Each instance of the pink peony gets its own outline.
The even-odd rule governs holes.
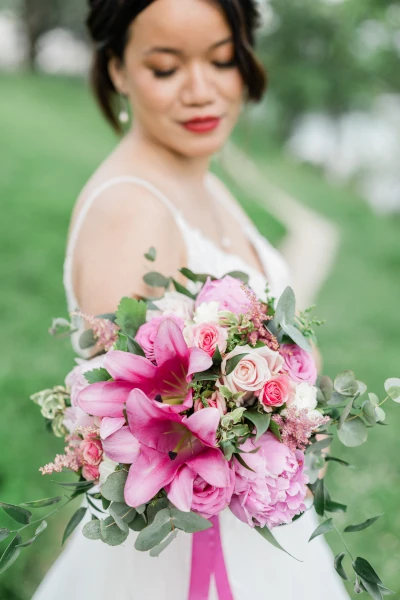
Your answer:
[[[207,519],[217,515],[228,506],[231,501],[235,483],[235,477],[234,472],[225,461],[226,466],[225,470],[227,475],[227,485],[223,487],[217,487],[209,482],[189,466],[183,466],[177,474],[175,478],[166,488],[169,499],[174,503],[175,495],[175,487],[184,484],[188,491],[190,499],[190,510],[196,512]]]
[[[103,452],[101,441],[97,439],[94,439],[93,435],[89,435],[81,442],[80,446],[80,450],[82,454],[82,458],[86,465],[95,466],[99,465],[102,460]]]
[[[284,369],[289,375],[292,380],[299,383],[303,382],[307,382],[313,385],[316,383],[317,377],[317,369],[312,354],[305,351],[295,344],[285,344],[280,347],[280,353],[284,360]]]
[[[161,316],[155,317],[140,327],[136,336],[135,339],[144,350],[146,358],[154,363],[156,362],[154,350],[154,341],[160,325],[168,316]],[[168,318],[172,319],[176,323],[177,323],[182,332],[184,326],[184,321],[180,316],[174,315],[170,315]]]
[[[222,279],[213,281],[209,277],[200,292],[195,303],[195,308],[205,302],[209,302],[218,301],[220,306],[219,310],[223,310],[232,312],[236,314],[243,314],[248,312],[251,307],[251,302],[242,287],[244,284],[239,280],[228,275]]]
[[[213,408],[217,408],[222,416],[226,414],[227,412],[226,400],[219,391],[215,391],[211,397],[206,399],[209,407]],[[195,412],[196,412],[205,408],[200,398],[195,401],[194,408]]]
[[[99,479],[100,475],[99,469],[97,466],[91,465],[84,465],[82,469],[82,475],[86,480],[91,481],[96,481]]]
[[[226,329],[215,323],[201,323],[201,324],[184,328],[183,332],[186,342],[190,348],[194,346],[200,348],[212,357],[218,347],[221,353],[224,353],[226,349],[228,337],[228,333]]]
[[[104,359],[105,355],[101,355],[86,361],[78,359],[81,362],[66,376],[65,383],[66,387],[70,390],[71,402],[72,406],[78,406],[77,399],[79,392],[88,386],[89,384],[84,375],[85,372],[103,367]]]
[[[260,394],[259,399],[264,408],[267,412],[271,412],[272,407],[279,407],[286,403],[289,397],[291,387],[289,378],[285,375],[281,375],[272,378],[265,384],[263,389]]]
[[[235,516],[252,527],[258,526],[262,527],[266,526],[270,529],[278,525],[291,523],[295,516],[305,511],[304,499],[306,497],[308,478],[304,473],[304,454],[299,451],[293,452],[276,438],[271,432],[267,432],[255,443],[249,439],[240,447],[246,452],[252,452],[256,447],[260,447],[259,451],[253,454],[245,454],[245,460],[247,464],[253,471],[245,468],[234,458],[234,463],[236,475],[235,488],[230,507]]]

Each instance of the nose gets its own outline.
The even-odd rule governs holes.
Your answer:
[[[212,102],[214,94],[213,89],[213,85],[207,71],[207,67],[198,63],[194,63],[188,67],[188,74],[184,86],[182,94],[182,100],[185,105],[197,105],[201,106],[206,105]]]

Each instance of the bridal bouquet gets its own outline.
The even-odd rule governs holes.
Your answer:
[[[343,579],[348,579],[344,559],[350,557],[357,591],[367,591],[373,599],[390,593],[366,559],[353,558],[331,514],[346,511],[346,506],[332,500],[326,488],[321,470],[328,461],[348,465],[328,452],[334,435],[348,448],[366,443],[369,429],[386,421],[382,404],[390,398],[400,403],[400,379],[389,379],[385,385],[387,397],[382,401],[348,370],[333,380],[318,375],[311,344],[315,340],[314,326],[323,322],[310,318],[310,309],[296,316],[294,292],[288,287],[276,303],[267,290],[264,299],[256,298],[244,273],[230,273],[220,279],[182,269],[181,273],[193,283],[191,292],[173,279],[151,271],[144,278],[149,286],[166,288],[162,298],[122,299],[116,313],[98,316],[82,315],[91,326],[80,338],[81,348],[93,348],[94,359],[80,360],[62,385],[32,395],[52,433],[65,439],[65,451],[40,470],[44,475],[68,470],[78,474],[78,481],[58,483],[70,492],[63,505],[82,495],[86,500],[71,518],[64,535],[63,543],[89,511],[91,516],[82,529],[86,537],[114,546],[125,542],[131,530],[138,532],[134,547],[157,557],[180,531],[192,533],[210,529],[219,513],[229,507],[235,516],[280,549],[271,529],[294,522],[312,505],[323,520],[309,540],[333,530],[342,538],[345,550],[335,558],[334,568]],[[22,548],[32,544],[46,526],[46,518],[59,510],[58,506],[42,519],[32,521],[32,510],[62,503],[62,496],[18,505],[0,504],[5,512],[24,527],[14,531],[0,529],[0,541],[14,534],[0,561],[0,570],[6,570],[16,559]],[[55,319],[51,332],[56,335],[69,335],[75,331],[67,320]],[[364,523],[346,526],[345,533],[360,531],[372,525],[380,517],[373,517]],[[23,542],[21,533],[33,523],[40,523],[32,537]],[[145,257],[153,262],[156,254],[153,247]]]

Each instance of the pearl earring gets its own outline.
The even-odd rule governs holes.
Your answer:
[[[120,98],[120,110],[118,118],[119,118],[120,123],[126,125],[129,121],[129,115],[127,107],[127,101],[126,96],[121,95]],[[125,105],[124,107],[124,103],[125,101]]]

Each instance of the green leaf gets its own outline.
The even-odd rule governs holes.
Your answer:
[[[116,314],[116,323],[127,337],[133,340],[136,335],[138,330],[146,321],[147,306],[145,302],[143,301],[128,297],[124,297],[120,302]]]
[[[244,284],[248,285],[249,281],[249,275],[246,273],[239,271],[232,271],[228,273],[225,276],[227,275],[236,279],[238,279],[244,283]]]
[[[84,375],[89,384],[93,384],[98,382],[102,382],[112,380],[111,376],[106,369],[102,368],[98,368],[90,371],[85,372]]]
[[[205,530],[209,529],[213,526],[211,522],[198,514],[193,512],[183,512],[179,510],[175,507],[171,507],[170,512],[173,519],[174,526],[178,529],[185,531],[187,533],[194,533]]]
[[[321,535],[324,535],[329,532],[333,530],[334,528],[332,519],[330,518],[325,521],[318,526],[311,536],[309,540],[309,542],[310,542],[317,537]]]
[[[368,424],[372,426],[376,425],[377,420],[376,422],[375,408],[371,402],[370,400],[365,400],[362,405],[361,407],[364,418]]]
[[[334,381],[334,389],[340,394],[344,396],[355,396],[359,391],[359,387],[357,382],[353,371],[345,371],[337,376]]]
[[[96,344],[96,339],[94,335],[93,329],[87,329],[80,335],[78,345],[79,343],[79,347],[83,350],[88,349],[92,347]]]
[[[363,579],[371,583],[379,584],[383,585],[382,581],[369,563],[364,558],[357,557],[353,564],[354,571]]]
[[[35,535],[30,539],[25,542],[18,545],[19,548],[24,548],[29,546],[33,544],[39,535],[45,531],[47,527],[47,523],[44,519],[35,532]]]
[[[307,448],[305,453],[307,454],[312,453],[318,453],[322,451],[324,449],[330,446],[332,442],[332,436],[328,436],[328,437],[310,444]]]
[[[129,528],[125,531],[121,530],[117,525],[114,519],[111,516],[100,522],[100,526],[101,540],[105,543],[110,546],[118,546],[125,542],[128,537],[129,533]]]
[[[28,510],[19,506],[14,505],[0,502],[0,506],[8,516],[16,522],[24,525],[29,524],[32,516],[32,513]]]
[[[252,468],[249,467],[242,457],[241,454],[237,453],[234,455],[237,461],[245,468],[250,471],[255,472]]]
[[[137,513],[135,509],[123,503],[113,502],[109,508],[109,512],[115,521],[118,527],[123,531],[128,532],[128,524],[133,521]]]
[[[23,502],[20,506],[28,508],[32,508],[32,509],[45,507],[59,503],[62,499],[62,495],[57,497],[49,498],[41,500],[24,503]]]
[[[363,587],[373,599],[374,600],[383,600],[381,589],[377,584],[366,581],[368,580],[361,579],[362,585]]]
[[[161,510],[166,508],[170,506],[169,499],[165,496],[163,496],[153,501],[148,505],[147,510],[147,517],[150,524],[154,519],[157,513]]]
[[[255,439],[258,440],[268,429],[270,425],[271,419],[271,414],[265,412],[261,413],[255,410],[247,410],[244,414],[245,419],[249,420],[253,424],[254,424],[257,430],[257,434]]]
[[[191,271],[190,269],[186,268],[183,268],[179,269],[180,274],[181,273],[188,279],[194,282],[198,282],[205,283],[210,276],[211,280],[215,280],[215,277],[211,276],[207,274],[197,274]]]
[[[97,482],[95,480],[91,481],[87,481],[67,482],[59,482],[55,480],[50,480],[52,481],[63,487],[69,488],[72,487],[79,489],[93,488],[93,484]]]
[[[273,420],[271,419],[269,427],[269,429],[275,436],[279,441],[282,441],[282,438],[278,424]]]
[[[288,286],[284,291],[279,299],[278,303],[276,307],[274,320],[275,319],[279,325],[283,320],[287,324],[291,324],[294,322],[295,314],[295,307],[296,303],[295,296],[294,292],[292,288]]]
[[[378,423],[382,423],[386,418],[386,414],[384,410],[380,407],[375,407],[374,409],[376,421]]]
[[[103,485],[101,489],[102,496],[108,500],[115,502],[125,502],[124,493],[125,485],[128,475],[128,474],[125,470],[121,470],[111,474],[107,479]]]
[[[194,381],[217,381],[219,378],[219,374],[215,373],[211,371],[205,371],[207,372],[202,372],[194,374]]]
[[[137,514],[132,522],[129,523],[128,526],[131,530],[138,532],[142,531],[147,525],[147,523],[145,520],[143,515],[141,515]]]
[[[222,356],[218,344],[212,357],[213,363],[214,365],[218,365],[219,366],[222,362]]]
[[[178,534],[178,530],[176,529],[160,544],[152,549],[150,552],[150,556],[153,557],[158,557],[172,542],[177,536]]]
[[[169,534],[173,530],[172,523],[171,512],[167,507],[157,513],[152,523],[140,532],[135,542],[135,548],[140,551],[147,551],[159,545]]]
[[[339,421],[338,426],[338,430],[340,430],[350,414],[353,407],[354,399],[355,398],[351,398],[342,412]]]
[[[293,325],[285,322],[287,321],[282,321],[281,326],[282,330],[290,337],[292,341],[305,351],[311,354],[312,350],[312,347],[309,341],[305,337],[299,329]]]
[[[137,341],[130,338],[128,338],[127,341],[127,351],[135,355],[145,357],[145,352]]]
[[[176,291],[194,300],[196,299],[196,295],[192,293],[186,288],[181,284],[179,282],[172,278],[172,282]]]
[[[368,395],[369,399],[375,408],[376,407],[378,406],[380,402],[378,397],[377,395],[373,393],[369,393]]]
[[[256,526],[255,529],[260,535],[272,545],[276,548],[284,552],[299,562],[303,562],[293,556],[282,547],[273,535],[272,533],[266,526],[262,528]]]
[[[326,462],[332,461],[337,463],[341,465],[349,468],[353,468],[351,464],[341,459],[331,456],[326,456],[325,459]]]
[[[347,510],[347,506],[333,501],[328,498],[329,499],[325,499],[325,512],[341,513],[345,513]]]
[[[235,356],[234,356],[227,361],[225,367],[225,373],[224,373],[226,376],[230,374],[234,371],[236,367],[243,358],[249,354],[247,353],[243,353]]]
[[[321,391],[326,402],[328,402],[331,398],[333,391],[333,383],[329,376],[322,376],[319,382],[319,388]]]
[[[83,530],[83,535],[87,538],[91,540],[97,540],[101,539],[101,529],[100,520],[92,520],[90,521],[84,525]]]
[[[5,528],[0,528],[0,542],[4,541],[11,533],[11,532],[9,529]]]
[[[153,247],[151,247],[148,252],[144,255],[146,259],[152,262],[153,262],[156,260],[157,252],[156,254],[156,249]]]
[[[385,381],[385,390],[390,398],[395,401],[395,402],[400,403],[400,379],[396,378],[391,378]]]
[[[345,533],[350,532],[358,532],[368,528],[371,526],[380,519],[383,515],[378,515],[378,516],[371,518],[360,524],[356,525],[351,525],[347,526],[344,530]]]
[[[344,552],[337,555],[334,560],[334,567],[336,571],[340,576],[341,578],[345,580],[349,580],[349,579],[344,569],[342,564],[343,560],[346,555],[346,553]]]
[[[143,279],[148,286],[156,288],[162,287],[167,289],[170,283],[170,278],[168,278],[157,272],[151,272],[144,275]]]
[[[21,550],[20,551],[19,545],[23,542],[21,537],[18,533],[10,543],[4,552],[0,559],[0,574],[4,573],[17,559],[19,555]]]
[[[62,540],[62,546],[68,538],[73,532],[82,520],[87,512],[87,507],[80,507],[73,515],[70,520],[66,527]]]
[[[356,447],[361,445],[366,442],[368,436],[368,432],[365,424],[358,416],[357,418],[346,421],[338,432],[338,438],[345,446],[350,447]]]
[[[227,461],[231,460],[233,455],[237,452],[237,447],[230,441],[222,441],[220,445],[223,451],[225,457]]]
[[[314,507],[316,511],[319,516],[323,516],[325,509],[325,488],[323,480],[319,479],[316,482],[313,487],[314,501]]]

